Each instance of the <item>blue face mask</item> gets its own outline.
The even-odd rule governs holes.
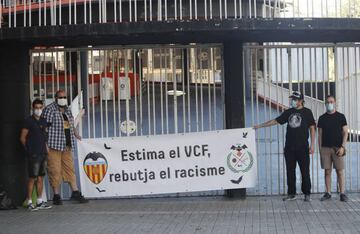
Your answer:
[[[328,103],[327,102],[326,107],[327,112],[332,112],[334,109],[334,104],[332,103]]]
[[[294,100],[291,100],[290,106],[293,108],[297,108],[297,101],[293,99]]]

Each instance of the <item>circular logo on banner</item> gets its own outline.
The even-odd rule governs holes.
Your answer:
[[[129,133],[130,134],[134,133],[136,130],[136,123],[134,121],[128,120],[130,121],[124,121],[120,124],[120,128],[121,132],[125,133],[125,134]]]
[[[247,146],[238,144],[237,145],[233,145],[231,148],[231,152],[228,154],[227,159],[227,165],[229,169],[235,173],[243,172],[243,173],[247,172],[252,168],[254,161],[253,155],[247,150]]]

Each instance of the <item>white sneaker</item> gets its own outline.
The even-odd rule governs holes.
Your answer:
[[[39,208],[34,205],[35,204],[29,203],[27,207],[28,210],[31,211],[37,211],[38,209]]]
[[[48,205],[44,202],[39,203],[41,204],[37,204],[36,208],[38,208],[40,210],[50,209],[53,207]]]

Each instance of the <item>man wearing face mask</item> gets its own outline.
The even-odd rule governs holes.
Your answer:
[[[259,125],[254,126],[254,129],[265,127],[269,127],[278,124],[284,125],[283,124],[287,123],[286,138],[285,146],[284,150],[287,174],[288,196],[283,199],[284,201],[295,200],[296,198],[296,163],[298,163],[302,177],[302,184],[301,188],[304,195],[304,201],[310,201],[311,185],[309,168],[310,164],[310,159],[309,154],[313,155],[314,151],[315,135],[316,128],[315,127],[315,121],[312,113],[310,109],[304,107],[304,97],[302,93],[298,91],[294,91],[290,97],[291,102],[290,104],[291,108],[287,109],[277,118]],[[308,141],[309,135],[309,129],[311,138],[310,147]]]
[[[325,169],[325,178],[326,192],[320,200],[323,201],[327,200],[331,198],[331,180],[332,164],[336,170],[340,191],[340,201],[347,202],[348,198],[345,194],[345,179],[344,166],[345,146],[347,141],[348,135],[348,131],[347,122],[345,116],[341,113],[337,112],[335,107],[336,103],[335,96],[329,95],[326,99],[325,106],[326,104],[326,113],[319,117],[318,126],[318,139],[320,150],[321,161],[321,165],[322,169]]]
[[[20,135],[20,141],[25,148],[28,158],[28,168],[29,178],[27,188],[27,199],[28,201],[27,206],[30,211],[34,211],[40,209],[48,209],[52,207],[49,206],[41,199],[43,190],[43,179],[45,175],[47,156],[46,134],[47,124],[46,120],[40,117],[42,112],[43,107],[43,103],[40,99],[35,99],[32,104],[33,114],[26,119]],[[34,187],[36,185],[37,193],[37,200],[36,204],[33,204],[32,199],[32,195]]]
[[[85,203],[89,201],[83,197],[77,186],[72,152],[75,147],[75,139],[82,140],[74,125],[74,119],[70,109],[67,105],[67,97],[65,91],[60,90],[55,93],[55,101],[44,109],[42,116],[49,124],[48,145],[49,149],[48,162],[48,170],[49,180],[54,192],[53,203],[55,205],[62,205],[62,200],[59,193],[62,181],[69,183],[72,190],[71,200],[81,203]]]

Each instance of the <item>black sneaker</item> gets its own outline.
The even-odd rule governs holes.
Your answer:
[[[304,197],[304,201],[306,202],[310,202],[311,200],[310,195],[309,194],[305,194]]]
[[[327,192],[320,198],[320,201],[323,201],[331,199],[331,194]]]
[[[62,203],[63,205],[62,200],[59,194],[54,194],[53,199],[53,204],[56,205],[62,205]]]
[[[283,198],[283,201],[291,201],[296,200],[296,196],[294,195],[288,195],[287,197]]]
[[[341,193],[340,196],[340,201],[345,202],[347,202],[349,200],[347,196],[345,195],[347,194]]]
[[[71,196],[71,200],[73,201],[77,201],[79,203],[88,203],[88,200],[80,193],[82,192],[77,191],[73,191]]]

